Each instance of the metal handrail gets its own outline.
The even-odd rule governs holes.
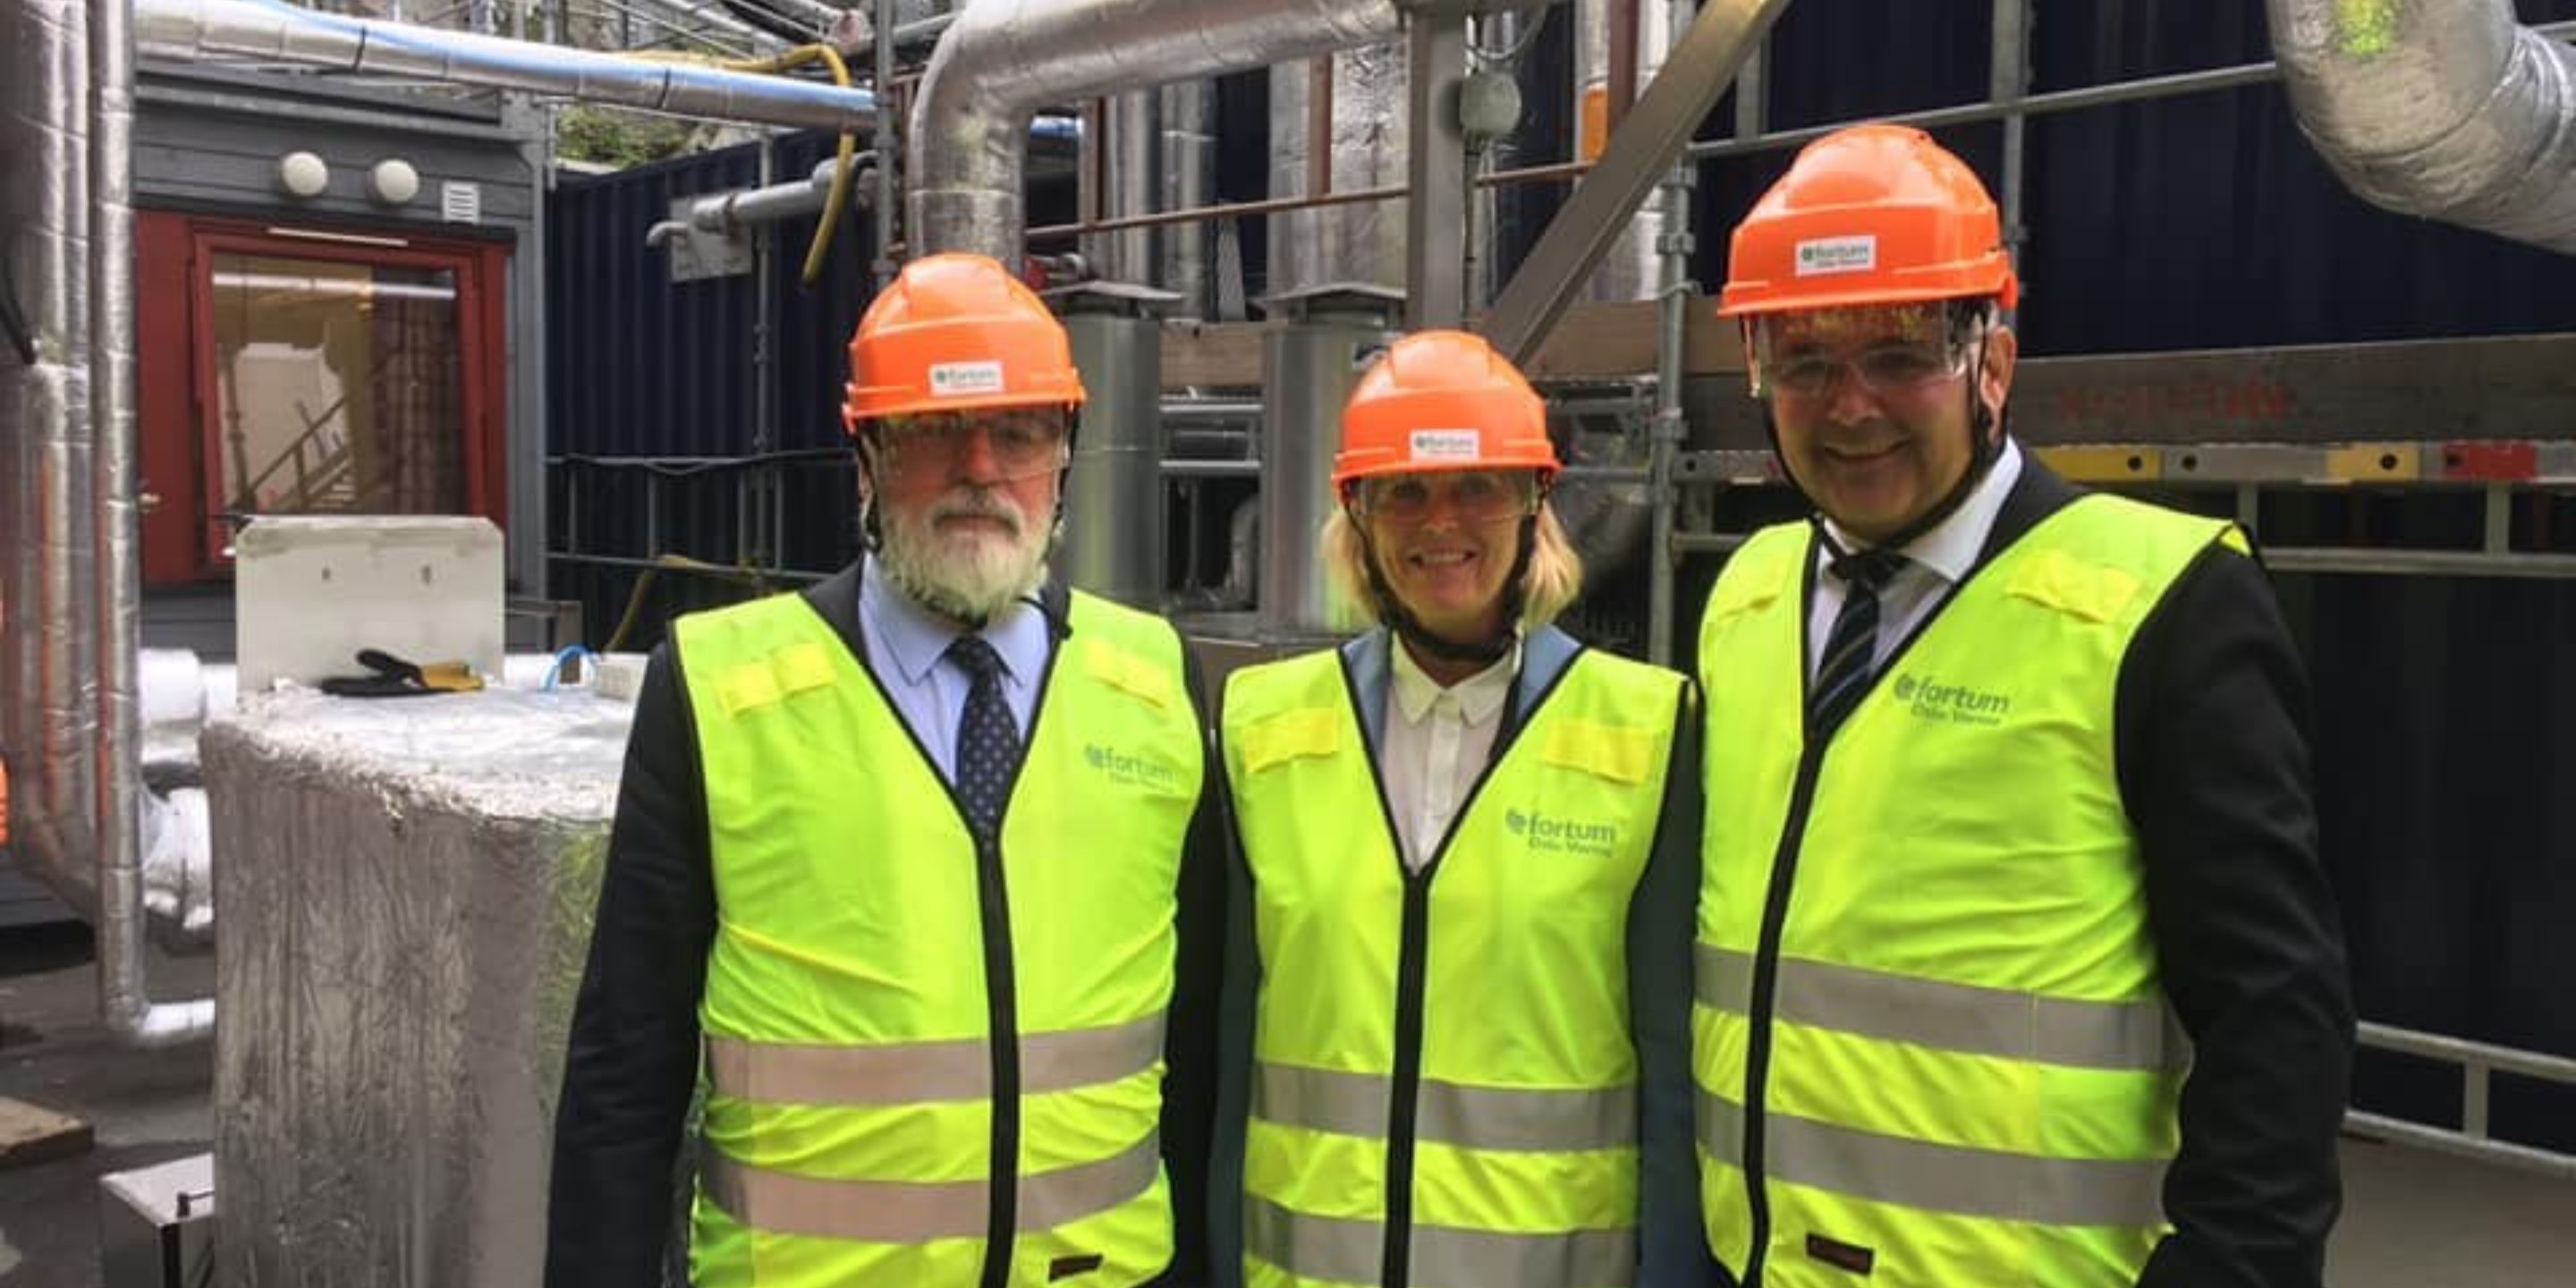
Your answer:
[[[2490,1098],[2492,1074],[2499,1073],[2576,1087],[2576,1059],[2366,1022],[2358,1025],[2357,1039],[2360,1046],[2459,1065],[2463,1076],[2462,1126],[2456,1130],[2403,1120],[2355,1109],[2346,1112],[2346,1127],[2357,1134],[2398,1142],[2458,1156],[2530,1170],[2561,1179],[2576,1180],[2576,1155],[2493,1138],[2491,1133]]]

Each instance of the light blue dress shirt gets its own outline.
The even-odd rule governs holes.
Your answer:
[[[871,665],[902,719],[924,745],[942,778],[953,785],[956,742],[971,678],[944,654],[962,630],[910,601],[885,578],[878,560],[869,558],[863,570],[859,599],[859,618]],[[1025,744],[1052,643],[1046,617],[1025,601],[1005,609],[980,632],[1005,664],[1004,694]]]

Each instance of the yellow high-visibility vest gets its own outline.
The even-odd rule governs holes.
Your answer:
[[[2216,543],[2242,541],[2228,525],[2106,496],[2086,496],[2049,517],[1972,576],[1879,675],[1829,743],[1809,746],[1803,720],[1811,527],[1795,523],[1762,531],[1730,560],[1707,605],[1698,653],[1708,710],[1694,1048],[1707,1227],[1719,1260],[1768,1288],[1848,1288],[1859,1271],[1886,1288],[2019,1284],[2050,1288],[2127,1288],[2165,1230],[2161,1178],[2176,1146],[2176,1097],[2187,1052],[2160,993],[2137,844],[2117,783],[2113,718],[2120,666],[2140,626],[2177,580]]]
[[[1250,1288],[1386,1283],[1395,1264],[1409,1288],[1607,1288],[1632,1282],[1636,1265],[1638,1065],[1629,1021],[1625,933],[1631,896],[1655,842],[1684,679],[1675,673],[1595,652],[1581,652],[1503,746],[1425,870],[1408,875],[1337,650],[1236,671],[1228,686],[1221,742],[1253,887],[1260,971],[1251,1116],[1245,1148],[1245,1271]]]
[[[1174,631],[1160,620],[1076,593],[1047,675],[996,847],[979,849],[949,788],[874,678],[803,598],[786,595],[680,620],[674,635],[700,744],[719,918],[700,1009],[708,1091],[692,1254],[694,1282],[706,1286],[807,1284],[883,1288],[977,1283],[998,1227],[1012,1285],[1135,1285],[1161,1272],[1171,1259],[1173,1219],[1158,1150],[1164,1015],[1173,989],[1176,883],[1185,834],[1200,795],[1204,747]]]

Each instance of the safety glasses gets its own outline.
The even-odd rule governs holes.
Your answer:
[[[1983,332],[1983,310],[1944,301],[1932,303],[1826,309],[1755,317],[1747,327],[1755,395],[1817,400],[1834,394],[1844,379],[1857,380],[1862,389],[1880,397],[1902,397],[1964,376]]]
[[[1524,471],[1438,471],[1372,477],[1359,480],[1352,492],[1353,506],[1361,517],[1401,526],[1420,525],[1438,511],[1463,524],[1481,524],[1535,513],[1539,499],[1539,487],[1534,474]]]
[[[989,456],[990,472],[1003,479],[1018,479],[1063,468],[1069,456],[1064,413],[1053,408],[1009,408],[992,410],[937,412],[891,416],[875,422],[874,434],[883,467],[896,473],[953,473],[973,463],[979,450]]]

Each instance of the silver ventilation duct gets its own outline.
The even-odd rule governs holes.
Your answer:
[[[148,1047],[206,1037],[214,1021],[211,1001],[153,1004],[144,987],[140,832],[143,801],[138,691],[139,557],[133,412],[134,346],[131,181],[133,48],[124,5],[12,0],[0,9],[0,47],[15,51],[22,74],[0,82],[0,171],[20,178],[0,188],[0,225],[14,234],[6,274],[11,353],[0,360],[0,693],[0,739],[14,771],[15,849],[52,886],[93,918],[99,937],[102,1019],[121,1039]]]
[[[1270,190],[1274,196],[1314,195],[1314,148],[1324,146],[1331,192],[1406,185],[1409,178],[1407,63],[1405,46],[1395,43],[1347,50],[1331,56],[1331,84],[1318,90],[1312,61],[1273,67],[1270,98],[1272,156]],[[1366,202],[1297,210],[1272,216],[1268,245],[1268,294],[1277,297],[1335,284],[1360,284],[1401,291],[1406,281],[1405,207],[1399,202]],[[1313,138],[1315,94],[1329,95],[1330,136],[1319,142]]]
[[[1655,77],[1669,51],[1674,33],[1672,7],[1657,0],[1576,0],[1573,9],[1575,118],[1579,134],[1596,114],[1604,114],[1611,87],[1612,20],[1632,15],[1636,24],[1634,88],[1639,92]],[[1634,301],[1653,296],[1662,269],[1657,244],[1668,223],[1663,202],[1649,199],[1638,211],[1595,271],[1585,298],[1598,302]]]
[[[1395,0],[977,0],[944,34],[921,83],[907,148],[912,168],[909,212],[915,252],[969,251],[1016,263],[1024,243],[1023,175],[1028,124],[1041,106],[1259,67],[1391,38],[1400,28]]]
[[[2371,203],[2400,213],[2441,220],[2565,252],[2576,252],[2576,50],[2517,24],[2511,0],[2267,0],[2274,49],[2303,130],[2347,186]]]
[[[1214,121],[1214,86],[1205,80],[1165,85],[1160,91],[1161,195],[1166,210],[1194,209],[1211,203],[1214,197],[1217,150]],[[1198,319],[1209,315],[1209,224],[1195,221],[1163,227],[1159,252],[1163,271],[1158,285],[1182,297],[1173,307],[1173,316]]]
[[[247,58],[428,81],[524,91],[674,114],[838,131],[866,129],[873,123],[873,94],[782,77],[731,72],[701,65],[646,61],[609,54],[389,22],[352,19],[259,0],[135,0],[136,36],[144,54],[187,61]]]

